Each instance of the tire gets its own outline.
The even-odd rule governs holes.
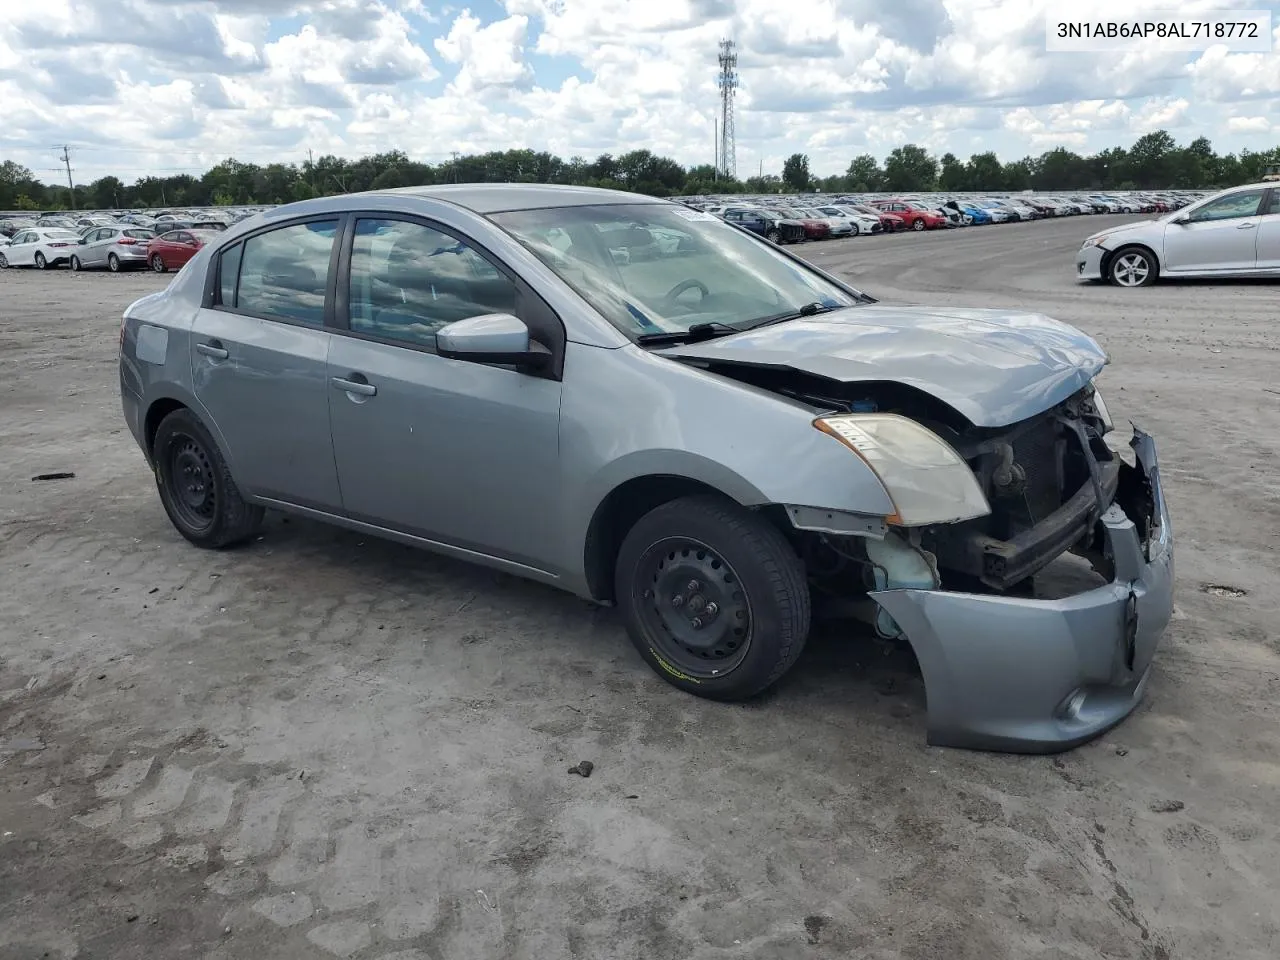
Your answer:
[[[159,273],[165,273],[167,269],[162,257],[158,254],[154,254],[151,259],[151,266],[154,272]]]
[[[642,658],[662,679],[687,692],[712,700],[737,700],[755,695],[778,681],[793,665],[804,647],[810,624],[810,595],[803,565],[784,536],[764,518],[718,496],[690,496],[662,504],[638,520],[622,543],[615,570],[615,594],[629,637]]]
[[[851,231],[850,236],[853,237],[860,235],[860,226],[856,221],[851,224]]]
[[[9,263],[6,256],[2,253],[0,253],[0,269],[9,269]]]
[[[167,415],[158,427],[152,447],[152,460],[162,505],[178,532],[197,547],[218,549],[242,542],[255,534],[265,517],[263,508],[246,502],[241,495],[212,436],[196,415],[184,407]]]
[[[925,230],[926,224],[922,218],[916,218],[912,223],[911,229],[917,232]]]
[[[42,252],[37,251],[34,256],[34,264],[36,268],[42,270],[47,269],[48,265],[47,261]]]
[[[81,262],[78,256],[72,255],[69,261],[69,266],[72,272],[80,272],[82,268]]]
[[[120,272],[121,268],[121,262],[115,253],[108,254],[107,264],[110,271],[116,273]]]
[[[1152,285],[1158,277],[1159,268],[1155,256],[1148,250],[1141,247],[1132,246],[1120,248],[1112,257],[1108,264],[1107,275],[1112,285],[1129,288]]]
[[[768,230],[765,236],[767,240],[776,245],[780,245],[782,241],[782,236],[780,230],[773,228]]]

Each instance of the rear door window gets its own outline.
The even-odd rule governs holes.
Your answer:
[[[323,324],[325,298],[330,260],[339,221],[330,220],[291,225],[253,236],[244,241],[234,306],[237,311],[262,318],[279,320],[319,327]]]

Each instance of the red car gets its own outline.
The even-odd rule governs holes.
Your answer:
[[[148,261],[155,272],[163,273],[171,269],[179,269],[184,265],[211,239],[217,235],[215,231],[189,230],[172,230],[151,239],[148,244]]]
[[[791,208],[779,207],[771,209],[776,211],[782,216],[801,224],[804,230],[806,239],[811,240],[827,239],[830,234],[830,227],[825,221],[813,219]]]
[[[917,230],[945,228],[948,223],[946,218],[917,200],[876,200],[873,205],[883,211],[895,214],[903,219],[910,229]]]
[[[907,229],[907,222],[901,216],[867,204],[855,204],[851,207],[863,214],[880,217],[881,233],[891,233]]]

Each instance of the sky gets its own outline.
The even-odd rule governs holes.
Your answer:
[[[882,157],[907,141],[960,156],[993,149],[1004,162],[1059,146],[1090,153],[1165,127],[1182,143],[1207,135],[1220,152],[1280,146],[1280,1],[1057,0],[1081,19],[1116,9],[1135,19],[1150,10],[1271,9],[1275,29],[1272,53],[1167,52],[1150,45],[1126,52],[1047,53],[1045,0],[391,0],[0,0],[0,159],[17,160],[51,183],[59,179],[61,144],[69,144],[77,183],[113,172],[128,183],[146,174],[199,173],[228,155],[257,163],[301,161],[311,152],[351,156],[401,148],[415,159],[438,163],[452,154],[530,146],[567,157],[646,148],[689,165],[713,161],[718,40],[731,37],[738,45],[740,84],[735,103],[738,173],[779,172],[786,156],[806,152],[815,175],[841,174],[858,153]]]

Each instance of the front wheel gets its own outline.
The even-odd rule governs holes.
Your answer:
[[[912,223],[912,229],[917,232],[925,230],[926,224],[922,218],[917,218]]]
[[[121,262],[119,258],[116,254],[112,253],[108,255],[107,263],[108,267],[111,272],[120,272],[121,268]]]
[[[159,424],[152,448],[152,460],[162,505],[178,532],[196,546],[213,549],[226,547],[248,539],[258,530],[264,515],[263,508],[246,502],[241,495],[211,434],[195,414],[183,407],[171,413]]]
[[[46,259],[42,252],[37,251],[34,256],[34,264],[37,269],[43,270],[47,268],[48,264]]]
[[[860,233],[860,226],[856,223],[851,223],[851,229],[850,236],[858,236]]]
[[[641,518],[628,533],[619,552],[615,573],[615,595],[632,643],[653,671],[678,688],[708,699],[735,700],[753,696],[779,680],[796,661],[807,639],[810,617],[810,597],[803,565],[784,536],[763,517],[718,496],[692,496],[664,503]]]
[[[70,258],[69,264],[70,268],[73,272],[79,272],[82,268],[81,262],[78,256],[74,255]]]
[[[1151,285],[1156,281],[1158,274],[1158,266],[1154,257],[1148,250],[1136,247],[1127,247],[1117,252],[1112,259],[1108,273],[1109,278],[1114,285],[1125,287],[1135,287]]]
[[[167,268],[163,259],[159,254],[154,254],[151,259],[151,265],[154,272],[159,273],[165,273]]]
[[[6,256],[0,252],[0,269],[6,269],[10,266]]]
[[[769,230],[766,234],[766,239],[775,244],[780,244],[782,240],[781,232],[775,228]]]

